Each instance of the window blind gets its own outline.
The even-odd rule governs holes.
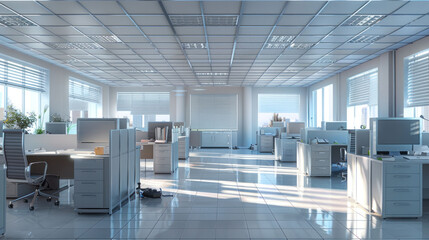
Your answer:
[[[421,53],[413,55],[407,58],[405,62],[405,98],[407,107],[411,107],[428,106],[429,104],[429,50]]]
[[[22,64],[5,58],[0,58],[0,83],[7,85],[15,86],[20,88],[29,89],[41,92],[45,92],[46,91],[45,87],[47,79],[47,70],[42,68],[33,67],[29,65]]]
[[[191,107],[190,105],[191,113],[191,127],[195,129],[229,129],[233,130],[238,129],[238,94],[191,94]]]
[[[121,92],[117,94],[117,111],[131,111],[131,115],[161,115],[170,113],[170,94],[167,92],[147,92],[129,93],[125,93]]]
[[[102,96],[102,92],[101,87],[73,78],[69,78],[69,97],[73,99],[81,100],[96,103],[101,103]]]
[[[372,105],[377,105],[378,101],[378,69],[374,69],[369,71],[359,74],[347,79],[348,102],[348,106],[367,105],[374,106]]]
[[[300,94],[258,94],[258,112],[261,113],[300,113]]]

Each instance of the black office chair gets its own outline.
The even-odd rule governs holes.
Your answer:
[[[341,168],[341,177],[343,182],[346,181],[347,181],[347,149],[342,147],[341,149],[340,147],[340,162],[338,164]]]
[[[34,204],[38,196],[46,197],[49,202],[52,198],[57,199],[54,205],[59,205],[58,197],[50,194],[43,193],[40,189],[46,178],[46,173],[48,165],[46,162],[42,161],[38,162],[28,163],[25,153],[24,144],[25,133],[24,130],[14,129],[5,129],[3,132],[3,148],[6,165],[6,173],[7,181],[18,183],[27,183],[35,186],[35,191],[31,193],[10,201],[8,207],[13,209],[13,203],[20,200],[27,201],[27,198],[33,196],[29,209],[34,211]],[[31,175],[31,169],[33,165],[44,165],[44,170],[42,175]]]

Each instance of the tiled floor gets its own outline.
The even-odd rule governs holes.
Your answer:
[[[346,196],[346,184],[338,177],[315,177],[311,178],[298,175],[294,163],[279,163],[273,160],[273,155],[257,155],[247,150],[214,149],[193,151],[188,161],[180,161],[180,169],[173,175],[158,175],[148,172],[146,178],[142,171],[142,181],[144,186],[159,187],[174,196],[160,199],[135,199],[111,216],[105,215],[79,215],[74,212],[72,200],[73,189],[62,193],[60,209],[44,201],[39,201],[34,212],[29,212],[27,204],[22,203],[16,204],[14,209],[7,209],[7,221],[6,238],[73,239],[207,239],[418,239],[429,238],[429,217],[414,219],[384,220],[368,215],[349,201]]]

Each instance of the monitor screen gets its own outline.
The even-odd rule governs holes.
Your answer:
[[[287,125],[287,134],[300,134],[300,130],[303,128],[305,128],[305,123],[303,122],[288,122]]]
[[[416,119],[392,119],[390,120],[378,120],[377,129],[378,134],[377,135],[377,141],[379,145],[420,145],[420,120]]]
[[[78,119],[77,128],[77,137],[78,143],[108,143],[110,136],[110,130],[118,128],[118,121],[115,119],[101,119],[97,120],[93,119],[89,120],[90,119]]]

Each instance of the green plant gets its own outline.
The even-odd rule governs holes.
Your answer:
[[[35,134],[44,134],[45,132],[45,130],[43,128],[44,123],[45,115],[49,107],[46,104],[43,111],[38,117],[38,125],[36,129],[35,130]]]
[[[69,117],[67,116],[63,118],[60,114],[56,113],[52,113],[54,114],[51,114],[50,119],[51,122],[69,122]]]
[[[17,109],[11,105],[10,104],[7,108],[6,113],[6,119],[4,120],[4,124],[6,128],[13,129],[23,129],[25,130],[30,127],[37,121],[36,114],[33,112],[29,113],[28,116],[24,113]]]

